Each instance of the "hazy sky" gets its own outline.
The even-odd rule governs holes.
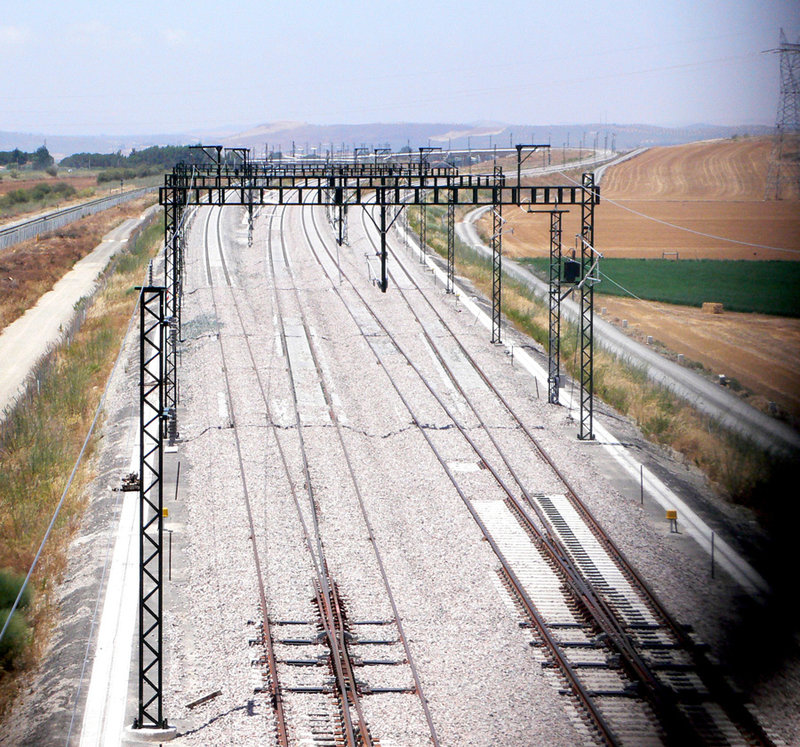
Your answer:
[[[321,124],[407,121],[428,122],[469,122],[489,120],[531,125],[585,122],[673,124],[774,124],[778,93],[778,58],[761,52],[776,47],[781,25],[794,42],[800,31],[799,0],[636,0],[552,2],[421,2],[264,2],[212,3],[172,0],[98,3],[85,0],[22,3],[6,0],[0,18],[0,130],[61,134],[125,134],[199,131],[221,126],[295,120]]]

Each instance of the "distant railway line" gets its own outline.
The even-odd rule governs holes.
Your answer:
[[[154,191],[158,187],[145,187],[95,199],[26,220],[4,228],[0,228],[0,250],[7,248],[21,242],[62,227],[89,215],[105,210],[118,204],[132,200]]]

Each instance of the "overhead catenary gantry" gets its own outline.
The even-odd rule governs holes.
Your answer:
[[[533,153],[550,146],[542,144],[520,144],[516,146],[517,162],[517,181],[509,184],[501,168],[496,165],[492,174],[462,174],[450,165],[430,165],[430,154],[441,151],[440,147],[419,147],[419,156],[404,163],[378,160],[386,149],[372,149],[373,162],[358,161],[359,154],[370,155],[368,148],[355,148],[352,161],[309,160],[291,163],[250,161],[239,149],[232,149],[242,160],[236,164],[223,163],[223,146],[196,146],[210,157],[212,164],[191,168],[180,164],[166,178],[159,195],[166,212],[165,234],[173,255],[181,249],[174,237],[184,208],[203,205],[238,205],[247,207],[251,216],[255,205],[324,205],[332,207],[340,245],[344,241],[347,206],[377,207],[379,215],[374,222],[381,235],[380,250],[381,274],[377,284],[384,293],[388,288],[386,234],[403,208],[412,205],[420,206],[420,233],[421,255],[425,253],[427,219],[425,206],[446,206],[448,237],[446,290],[453,290],[454,268],[454,210],[456,205],[491,206],[493,215],[492,248],[493,289],[492,298],[492,342],[500,342],[502,279],[502,209],[504,205],[525,206],[529,211],[538,207],[581,205],[581,246],[593,246],[594,205],[600,200],[592,175],[585,173],[582,184],[571,186],[522,186],[522,166]],[[581,438],[591,438],[591,384],[592,282],[581,285],[581,378],[590,394],[582,399]],[[167,393],[168,407],[175,403],[168,375]],[[173,311],[168,297],[168,311],[179,317],[179,299]],[[174,256],[166,260],[168,268],[181,261]],[[386,208],[394,208],[394,217],[389,219]],[[587,272],[592,261],[583,261],[582,265]]]
[[[240,156],[240,164],[223,163],[223,146],[196,146],[210,157],[212,164],[190,169],[181,163],[166,178],[159,196],[166,213],[165,234],[172,258],[167,257],[168,287],[175,290],[168,299],[168,316],[180,318],[179,281],[173,267],[180,267],[181,242],[175,238],[183,209],[194,205],[246,206],[251,214],[255,205],[329,205],[335,210],[339,244],[344,242],[345,211],[349,205],[378,210],[378,218],[373,220],[382,238],[378,255],[382,266],[377,286],[385,293],[388,287],[386,235],[402,209],[411,205],[420,206],[420,239],[422,255],[426,248],[426,206],[445,206],[448,214],[447,291],[452,291],[454,275],[454,210],[457,205],[491,206],[493,218],[492,245],[493,290],[492,295],[492,342],[500,342],[501,317],[503,205],[533,208],[581,205],[581,238],[584,254],[594,243],[594,206],[600,199],[592,174],[585,174],[580,186],[522,186],[522,166],[532,153],[550,146],[542,144],[517,144],[517,181],[509,184],[501,168],[495,165],[492,174],[463,174],[449,165],[430,165],[430,154],[441,151],[440,147],[420,147],[418,159],[402,163],[378,160],[385,149],[373,149],[374,162],[358,162],[359,154],[370,154],[367,148],[355,148],[352,162],[312,160],[288,163],[252,162],[238,149],[230,149]],[[581,285],[581,381],[589,395],[581,399],[581,438],[591,438],[592,281]],[[167,407],[173,407],[176,399],[168,370],[167,379]],[[581,262],[586,273],[592,265],[591,259]],[[168,369],[173,369],[171,350],[167,355]],[[388,217],[388,208],[394,208],[394,217]]]
[[[406,206],[419,205],[423,222],[427,205],[447,207],[447,293],[454,290],[455,206],[491,206],[493,218],[492,249],[493,286],[492,301],[492,342],[500,342],[502,263],[503,205],[523,207],[534,213],[538,205],[551,214],[551,258],[560,244],[560,206],[581,205],[581,418],[579,439],[592,438],[592,276],[594,269],[594,207],[600,197],[592,174],[585,174],[579,186],[522,186],[523,153],[546,147],[539,145],[517,145],[517,182],[509,185],[501,168],[495,164],[492,174],[462,174],[449,165],[429,165],[428,156],[440,148],[420,148],[418,161],[381,160],[383,149],[373,150],[374,162],[358,161],[359,149],[354,152],[353,161],[253,162],[245,149],[227,149],[222,146],[194,146],[209,156],[211,164],[200,166],[177,165],[160,189],[159,200],[165,209],[165,286],[143,289],[140,344],[142,349],[140,411],[141,444],[140,463],[142,509],[139,662],[139,707],[134,729],[157,729],[166,727],[161,688],[162,653],[161,649],[162,463],[163,442],[177,440],[177,372],[185,246],[184,216],[187,208],[197,206],[242,206],[248,208],[251,226],[255,206],[329,206],[339,213],[339,240],[341,244],[346,206],[362,206],[380,233],[381,276],[377,283],[382,293],[388,290],[386,235]],[[552,338],[560,330],[552,315],[559,312],[551,289],[551,321],[549,402],[558,402],[558,344]],[[238,162],[222,158],[226,149],[238,157]]]

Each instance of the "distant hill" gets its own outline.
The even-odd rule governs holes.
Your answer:
[[[35,133],[0,132],[0,150],[22,149],[29,152],[46,143],[48,149],[57,159],[79,152],[113,153],[119,150],[124,154],[156,145],[214,144],[253,148],[258,155],[266,148],[290,151],[294,142],[295,151],[305,153],[322,147],[323,153],[333,143],[336,149],[351,150],[354,146],[400,148],[407,146],[413,150],[426,145],[459,148],[485,149],[494,145],[503,146],[520,142],[548,143],[557,148],[568,142],[573,147],[583,142],[584,146],[608,147],[614,144],[617,150],[625,150],[645,145],[671,145],[709,139],[729,138],[735,135],[764,135],[773,132],[768,125],[722,126],[700,124],[677,128],[637,124],[514,125],[505,123],[483,122],[465,124],[453,123],[386,123],[323,125],[285,121],[261,124],[246,128],[231,127],[204,132],[119,136],[69,136]]]
[[[264,151],[265,146],[290,152],[293,142],[296,151],[308,152],[322,147],[323,153],[333,142],[335,149],[341,149],[343,142],[347,151],[355,146],[379,147],[386,146],[396,150],[408,145],[414,150],[425,145],[459,148],[488,148],[494,145],[505,146],[520,142],[549,143],[554,148],[566,143],[574,147],[583,142],[585,147],[594,146],[596,137],[598,147],[611,147],[613,142],[617,150],[625,150],[647,145],[670,145],[709,139],[729,138],[735,135],[763,135],[772,133],[772,128],[766,125],[734,126],[695,125],[679,128],[670,128],[636,124],[515,125],[500,123],[460,124],[380,123],[357,125],[318,125],[285,122],[268,124],[230,135],[220,140],[222,145],[254,148],[256,153]]]

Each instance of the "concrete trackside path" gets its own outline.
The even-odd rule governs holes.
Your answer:
[[[0,332],[0,419],[23,391],[26,379],[37,363],[60,338],[63,330],[73,319],[75,304],[94,290],[98,278],[110,260],[120,249],[136,227],[159,207],[154,205],[138,218],[128,219],[104,236],[102,242],[89,254],[77,262],[71,270],[67,273],[22,316]]]

